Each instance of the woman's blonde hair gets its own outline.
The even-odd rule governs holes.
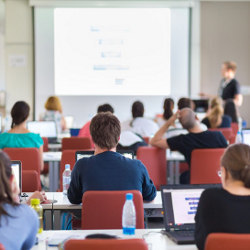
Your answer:
[[[224,111],[222,106],[222,102],[221,98],[217,97],[216,97],[212,99],[210,103],[210,112],[208,116],[208,119],[210,123],[211,128],[217,128],[222,122],[222,118]]]
[[[62,113],[62,106],[60,100],[57,96],[50,96],[47,100],[45,104],[46,111],[47,110],[60,111],[58,112]]]

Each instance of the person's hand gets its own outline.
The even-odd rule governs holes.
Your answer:
[[[175,122],[179,117],[180,111],[179,110],[168,119],[168,123],[173,126],[175,126]]]
[[[47,199],[46,195],[44,191],[38,192],[40,191],[35,191],[29,198],[27,201],[28,204],[30,204],[31,199],[39,199],[40,201],[40,203],[42,203],[46,201],[47,201]]]

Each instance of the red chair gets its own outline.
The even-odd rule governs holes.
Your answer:
[[[205,246],[205,250],[249,250],[250,242],[250,234],[240,234],[222,233],[213,233],[209,234],[206,240]]]
[[[136,228],[144,229],[144,218],[143,199],[141,193],[137,190],[125,190],[121,191],[88,191],[84,193],[82,200],[82,229],[122,229],[122,212],[123,208],[126,198],[126,193],[133,193],[133,201],[135,206],[136,212]]]
[[[22,165],[22,170],[33,170],[37,172],[38,173],[37,178],[37,180],[39,184],[39,190],[41,190],[40,174],[41,170],[41,156],[39,150],[36,148],[4,148],[4,152],[8,154],[11,160],[17,160],[21,161]]]
[[[230,144],[234,143],[233,142],[233,137],[234,137],[232,128],[211,128],[207,130],[212,131],[218,131],[222,133],[225,138],[229,143]]]
[[[220,168],[220,160],[225,150],[224,148],[218,148],[214,149],[199,149],[193,150],[191,155],[190,180],[190,184],[213,184],[221,183],[221,180],[219,176],[218,177],[218,172]]]
[[[166,151],[165,149],[161,149],[157,147],[152,147],[142,146],[144,147],[139,147],[137,151],[137,159],[141,161],[146,167],[148,171],[149,175],[157,189],[158,190],[160,190],[160,186],[162,185],[166,185],[167,181],[167,172],[166,155]]]
[[[38,176],[39,178],[37,171],[33,170],[23,170],[22,173],[22,192],[34,192],[38,190],[39,190],[40,186],[40,182]]]
[[[232,140],[232,143],[236,143],[235,142],[237,134],[238,130],[239,132],[239,127],[238,123],[234,122],[232,123],[231,124],[231,125],[233,137],[231,140]]]
[[[63,138],[62,141],[62,151],[67,150],[71,150],[76,149],[81,150],[88,149],[92,148],[91,143],[91,142],[90,138],[86,137],[72,137],[68,138]]]
[[[143,140],[148,144],[149,144],[150,138],[151,137],[143,137]]]
[[[47,152],[49,151],[48,142],[48,138],[46,137],[42,137],[44,145],[43,143],[43,152]],[[44,163],[44,168],[42,172],[40,173],[42,174],[46,174],[44,175],[48,174],[49,170],[49,165],[48,163]]]
[[[64,245],[64,249],[67,250],[77,250],[81,249],[94,250],[118,250],[116,249],[123,250],[148,250],[148,246],[147,245],[143,239],[87,239],[83,240],[75,239],[69,239]]]
[[[5,250],[4,246],[0,243],[0,250]]]

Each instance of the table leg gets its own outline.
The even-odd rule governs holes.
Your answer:
[[[168,174],[169,172],[168,177],[168,184],[174,184],[174,163],[173,161],[169,161],[167,165],[168,165]]]
[[[52,192],[56,192],[59,187],[59,166],[60,166],[59,162],[49,162],[49,191]]]

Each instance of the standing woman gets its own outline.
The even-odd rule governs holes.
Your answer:
[[[46,110],[44,114],[40,117],[41,120],[46,121],[55,121],[57,126],[57,131],[60,133],[66,129],[66,122],[63,116],[62,107],[60,100],[57,96],[50,96],[47,100],[45,104],[45,108]]]
[[[223,77],[223,79],[221,81],[219,91],[219,96],[225,101],[228,99],[233,99],[235,103],[235,105],[239,107],[242,105],[243,99],[242,95],[240,91],[240,86],[238,82],[235,78],[236,71],[237,67],[236,63],[232,61],[227,61],[222,64],[221,72]]]
[[[31,133],[26,127],[26,123],[29,116],[30,108],[28,104],[26,102],[22,101],[17,101],[12,108],[11,113],[12,120],[11,129],[6,133],[4,133],[0,134],[0,149],[7,148],[38,148],[41,156],[41,172],[43,169],[43,141],[39,134]]]
[[[5,153],[1,151],[0,154],[0,243],[3,244],[6,250],[27,249],[31,249],[34,244],[35,244],[36,234],[38,230],[38,217],[34,210],[28,206],[19,204],[19,200],[18,196],[19,192],[19,188],[18,188],[11,169],[11,161]]]
[[[250,233],[250,157],[250,146],[245,144],[234,144],[229,146],[222,157],[221,162],[221,169],[218,173],[221,178],[222,184],[222,188],[217,188],[205,190],[201,195],[195,219],[196,224],[195,231],[195,239],[197,247],[201,250],[205,248],[205,243],[206,239],[209,234],[218,232],[223,233]]]

